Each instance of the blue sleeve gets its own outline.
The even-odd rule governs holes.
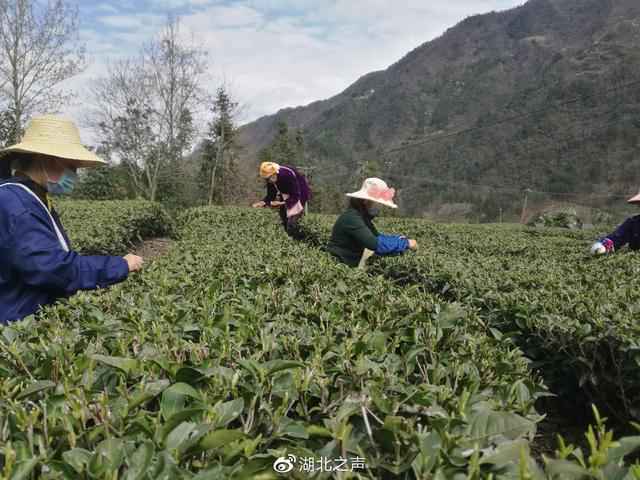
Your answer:
[[[614,232],[606,237],[612,241],[614,245],[615,250],[617,250],[628,244],[633,236],[634,231],[640,228],[640,223],[638,217],[633,217],[628,219],[622,224],[616,228]]]
[[[380,256],[397,254],[405,252],[409,247],[409,242],[407,238],[396,235],[378,235],[377,240],[377,247],[375,253]]]
[[[13,243],[10,260],[12,268],[19,272],[23,281],[28,285],[62,291],[69,295],[81,290],[90,290],[106,287],[125,280],[128,275],[128,266],[124,258],[112,256],[84,256],[72,251],[65,253],[47,221],[29,212],[26,212],[15,219],[12,235]]]

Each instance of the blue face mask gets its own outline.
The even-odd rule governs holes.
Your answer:
[[[369,207],[367,210],[370,217],[374,218],[378,216],[380,213],[380,209],[377,207]]]
[[[70,194],[73,190],[75,186],[77,179],[77,173],[72,170],[66,167],[60,179],[57,182],[47,181],[47,188],[50,193],[55,195],[59,195]]]

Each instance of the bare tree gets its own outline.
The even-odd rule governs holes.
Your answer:
[[[198,108],[200,102],[204,97],[201,85],[203,75],[206,71],[205,55],[204,51],[184,43],[180,37],[180,22],[178,18],[169,17],[165,27],[157,39],[147,44],[143,51],[143,57],[147,73],[149,90],[154,94],[153,102],[158,113],[158,121],[159,135],[163,142],[163,147],[169,161],[179,160],[190,145],[193,135],[191,124],[192,112]]]
[[[70,94],[60,87],[64,81],[83,71],[86,65],[84,48],[78,41],[78,9],[68,4],[63,0],[49,0],[43,4],[34,0],[0,0],[0,93],[5,111],[10,113],[14,126],[10,129],[12,137],[20,137],[24,122],[35,112],[56,111]],[[8,138],[9,143],[19,138]]]
[[[123,60],[110,65],[107,76],[96,81],[92,87],[96,103],[96,114],[91,120],[92,126],[100,133],[102,146],[119,159],[126,167],[132,183],[139,195],[151,199],[156,198],[160,162],[155,153],[157,146],[157,138],[152,128],[154,113],[147,101],[145,75],[140,62],[129,60]]]
[[[193,115],[197,111],[204,96],[201,86],[202,78],[206,70],[204,53],[197,48],[186,44],[180,37],[179,20],[170,16],[165,27],[156,38],[144,47],[138,57],[119,62],[111,66],[107,75],[95,82],[92,89],[96,105],[92,121],[102,134],[103,141],[120,160],[126,163],[134,184],[140,194],[152,200],[156,199],[161,178],[165,172],[175,175],[180,169],[185,153],[191,148],[194,138]]]

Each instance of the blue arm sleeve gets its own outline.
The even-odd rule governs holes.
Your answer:
[[[11,258],[12,268],[19,272],[24,282],[29,285],[54,289],[68,294],[72,294],[80,290],[91,290],[108,286],[121,282],[128,277],[128,266],[124,258],[112,256],[82,256],[75,252],[65,252],[60,245],[55,235],[44,221],[31,213],[25,213],[16,219],[14,226],[14,239]]]
[[[405,252],[409,247],[409,242],[407,238],[395,235],[378,235],[377,240],[377,247],[375,253],[380,256],[397,254]]]

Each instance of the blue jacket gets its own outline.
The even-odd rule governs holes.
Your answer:
[[[28,179],[17,177],[0,182],[0,324],[5,324],[22,319],[36,312],[41,306],[50,305],[59,299],[68,297],[80,290],[91,290],[108,286],[122,281],[128,277],[128,265],[122,257],[102,256],[83,256],[69,249],[69,240],[55,211],[49,211],[46,205],[46,196],[41,192],[42,188]]]

